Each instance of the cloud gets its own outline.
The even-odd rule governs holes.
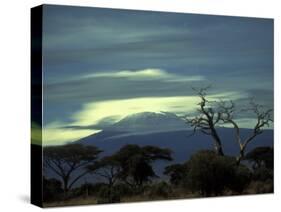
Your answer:
[[[95,126],[112,122],[129,113],[143,110],[152,111],[161,110],[181,113],[195,110],[196,100],[190,87],[200,87],[210,83],[216,87],[215,93],[225,92],[213,98],[224,98],[228,96],[233,99],[238,98],[237,103],[249,96],[241,95],[241,92],[247,92],[256,97],[260,102],[265,103],[272,107],[273,53],[273,21],[269,19],[262,19],[238,17],[208,16],[173,13],[159,13],[137,11],[85,8],[48,6],[44,15],[44,90],[44,111],[46,123],[45,140],[51,143],[73,141],[78,135],[83,136],[89,133],[87,126]],[[105,123],[101,120],[106,120],[108,116],[115,117]],[[76,131],[70,127],[75,125],[81,128]],[[250,89],[259,89],[250,93]],[[36,129],[33,133],[36,141]],[[227,92],[235,90],[236,94]],[[59,119],[60,123],[52,122]],[[246,113],[246,118],[252,117]],[[266,88],[268,93],[262,92]]]
[[[86,136],[99,132],[102,129],[91,129],[94,127],[102,126],[102,123],[106,122],[107,126],[110,123],[114,123],[128,115],[141,112],[158,112],[162,111],[175,113],[179,115],[188,114],[193,114],[198,106],[197,103],[201,100],[196,96],[174,96],[170,97],[147,97],[124,99],[110,100],[91,102],[84,104],[81,110],[74,113],[71,117],[72,121],[66,123],[57,121],[47,124],[43,129],[43,145],[57,145],[75,141]],[[246,94],[235,92],[227,92],[207,96],[210,101],[221,99],[230,99],[235,100],[246,97]]]
[[[174,97],[148,97],[125,99],[111,100],[94,102],[88,103],[83,106],[82,110],[74,114],[72,117],[74,121],[72,124],[78,126],[88,126],[92,125],[97,124],[102,120],[107,117],[115,117],[115,122],[130,114],[147,111],[152,112],[166,111],[171,112],[178,114],[192,113],[196,110],[198,101],[200,101],[198,96],[176,96]],[[245,95],[240,93],[234,92],[226,92],[221,94],[209,95],[209,100],[225,99],[229,99],[235,100],[244,97]]]
[[[89,74],[82,77],[83,78],[124,78],[130,80],[160,80],[170,82],[176,82],[201,81],[205,80],[205,77],[199,75],[185,76],[177,74],[172,74],[162,69],[149,68],[151,69],[136,70],[134,71],[130,70],[126,70],[114,72],[98,72],[93,74]]]
[[[66,143],[75,141],[79,139],[100,131],[100,130],[81,129],[69,128],[64,128],[65,124],[66,123],[58,122],[53,122],[44,126],[42,132],[42,140],[43,140],[42,144],[43,146],[50,145],[61,145]]]
[[[55,107],[66,103],[75,104],[96,101],[118,99],[125,99],[142,97],[173,96],[184,96],[193,94],[191,87],[200,87],[203,85],[208,84],[208,80],[204,77],[200,75],[184,73],[179,74],[170,70],[155,68],[148,68],[144,69],[123,70],[96,72],[93,71],[87,74],[79,74],[74,77],[66,77],[60,82],[47,84],[45,82],[43,91],[46,98],[46,111],[52,103]]]

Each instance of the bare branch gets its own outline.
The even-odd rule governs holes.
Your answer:
[[[214,141],[215,149],[216,149],[218,154],[223,155],[222,145],[221,144],[221,140],[218,133],[217,134],[216,126],[221,120],[222,119],[222,115],[221,111],[217,111],[217,108],[215,107],[216,101],[209,101],[206,96],[207,95],[207,91],[210,87],[211,86],[206,86],[208,87],[197,89],[193,88],[197,93],[200,99],[200,102],[198,103],[199,107],[197,110],[199,114],[192,118],[184,118],[185,122],[191,126],[192,128],[193,126],[193,131],[192,135],[194,134],[196,130],[198,130],[202,133],[207,135],[211,135]]]

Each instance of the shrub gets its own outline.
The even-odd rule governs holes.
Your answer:
[[[120,197],[131,196],[135,194],[136,193],[129,185],[122,183],[118,183],[120,184],[117,184],[114,186],[117,191],[118,189],[118,191],[120,195]]]
[[[274,152],[272,147],[269,147],[266,146],[262,147],[258,147],[249,152],[245,157],[245,160],[248,160],[252,165],[253,169],[258,169],[264,167],[268,169],[273,169],[274,162],[273,157],[274,159]]]
[[[264,181],[252,181],[250,185],[249,186],[249,193],[254,194],[260,194],[269,193],[273,193],[274,187],[273,181],[271,180],[268,180]]]
[[[82,197],[95,196],[97,195],[100,188],[101,187],[106,185],[103,183],[98,183],[94,184],[90,183],[84,183],[79,187],[71,190],[71,197],[73,198],[78,197]]]
[[[251,180],[251,173],[249,169],[249,168],[244,165],[240,164],[239,166],[235,167],[235,171],[234,174],[230,180],[230,182],[228,186],[231,190],[237,193],[242,193],[249,184]]]
[[[255,181],[260,181],[273,180],[273,171],[274,170],[263,167],[259,167],[261,168],[258,168],[254,170],[252,179]]]
[[[154,197],[168,198],[172,191],[172,189],[169,184],[163,181],[164,182],[161,182],[151,185],[149,189],[148,195],[153,198]]]
[[[46,179],[48,178],[43,177],[43,200],[44,202],[57,201],[62,199],[63,195],[62,183],[58,180],[54,178]]]
[[[166,167],[165,168],[164,174],[169,176],[170,180],[170,182],[172,185],[182,187],[186,187],[185,183],[188,175],[188,166],[185,162],[184,164],[173,164]]]
[[[221,156],[212,151],[207,150],[203,150],[198,152],[199,153],[194,154],[188,162],[189,170],[188,179],[190,187],[194,191],[199,191],[201,195],[205,196],[218,195],[222,194],[226,188],[234,187],[236,191],[237,190],[241,190],[242,188],[233,185],[237,178],[236,176],[241,172],[242,172],[242,168],[239,172],[235,169],[237,168],[235,158],[226,156]],[[239,184],[239,179],[236,184]],[[241,181],[243,181],[241,176]]]
[[[103,185],[105,186],[101,186],[98,192],[98,199],[97,203],[99,204],[108,203],[115,203],[120,202],[120,193],[118,189],[115,186],[111,187],[107,186],[109,185]]]

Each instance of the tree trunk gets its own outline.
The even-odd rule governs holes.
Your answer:
[[[224,156],[223,148],[222,147],[221,141],[215,129],[212,130],[212,135],[214,142],[215,146],[215,150],[218,155]]]
[[[244,157],[245,148],[241,148],[240,151],[239,155],[236,160],[236,165],[239,166],[241,162],[241,161]]]
[[[70,180],[66,177],[64,178],[63,179],[63,185],[64,195],[64,199],[68,198],[67,197],[69,188],[68,187],[68,180]]]
[[[220,142],[218,145],[217,143],[216,152],[217,154],[221,156],[224,156],[224,153]]]

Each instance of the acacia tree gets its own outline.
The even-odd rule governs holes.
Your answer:
[[[189,167],[187,161],[186,163],[180,164],[173,164],[165,167],[164,174],[168,176],[169,176],[171,184],[177,186],[183,186],[188,176]]]
[[[216,128],[219,124],[222,119],[222,116],[221,111],[217,110],[212,106],[214,102],[210,102],[206,97],[206,92],[209,87],[205,87],[207,88],[202,88],[196,91],[200,99],[200,102],[198,103],[199,107],[197,110],[198,114],[194,118],[190,118],[187,116],[182,117],[186,123],[192,126],[194,131],[194,133],[198,130],[204,134],[209,135],[213,138],[215,152],[219,155],[224,155],[221,138],[220,137],[218,133]]]
[[[133,189],[136,191],[142,188],[142,185],[147,182],[152,178],[157,176],[154,171],[152,166],[152,162],[159,160],[168,160],[168,161],[172,160],[171,154],[171,150],[152,146],[147,146],[141,147],[137,145],[127,145],[122,147],[119,151],[115,153],[115,158],[120,164],[122,169],[120,173],[119,178]]]
[[[110,188],[112,188],[117,181],[120,174],[121,170],[120,162],[116,159],[115,155],[111,155],[113,156],[107,156],[101,159],[101,160],[94,164],[88,165],[87,168],[90,172],[104,178]]]
[[[107,193],[106,197],[108,202],[114,202],[116,201],[116,197],[114,194],[114,187],[120,176],[121,170],[121,166],[115,155],[111,155],[113,156],[107,156],[101,159],[101,160],[94,164],[88,165],[87,168],[90,172],[91,173],[103,178],[105,183],[107,184]]]
[[[43,153],[44,163],[44,167],[52,171],[62,180],[63,184],[63,188],[65,195],[79,179],[86,175],[90,171],[87,169],[85,169],[86,166],[96,161],[97,158],[101,150],[94,146],[86,146],[79,144],[66,144],[68,145],[56,146],[49,146],[44,148]]]
[[[246,109],[241,110],[240,112],[252,112],[256,121],[251,133],[244,139],[241,138],[240,129],[238,124],[235,120],[235,116],[236,108],[234,103],[232,100],[228,101],[208,101],[206,92],[209,87],[198,89],[197,93],[201,101],[198,103],[199,107],[198,112],[199,114],[192,118],[188,118],[187,116],[183,117],[184,120],[193,127],[195,133],[198,130],[203,133],[212,136],[214,143],[215,150],[218,155],[224,155],[223,150],[221,138],[220,138],[216,128],[224,124],[231,124],[235,131],[235,139],[238,145],[239,149],[239,154],[237,157],[237,165],[239,165],[241,161],[244,157],[246,149],[249,143],[253,141],[255,137],[263,133],[264,127],[269,126],[272,121],[272,109],[264,109],[262,105],[256,104],[252,99],[250,102],[250,106]]]
[[[252,100],[250,101],[250,105],[248,109],[244,109],[244,111],[249,111],[253,113],[256,121],[254,126],[250,134],[244,139],[241,138],[240,129],[238,123],[234,120],[235,104],[231,101],[228,102],[230,103],[227,103],[223,101],[220,102],[219,106],[222,116],[221,115],[223,123],[228,123],[232,124],[232,125],[235,130],[235,139],[239,147],[239,154],[237,157],[237,164],[239,165],[241,161],[245,156],[245,152],[248,145],[253,141],[255,137],[263,133],[264,126],[265,127],[269,127],[271,122],[273,122],[272,115],[272,109],[264,109],[262,105],[257,104]]]

